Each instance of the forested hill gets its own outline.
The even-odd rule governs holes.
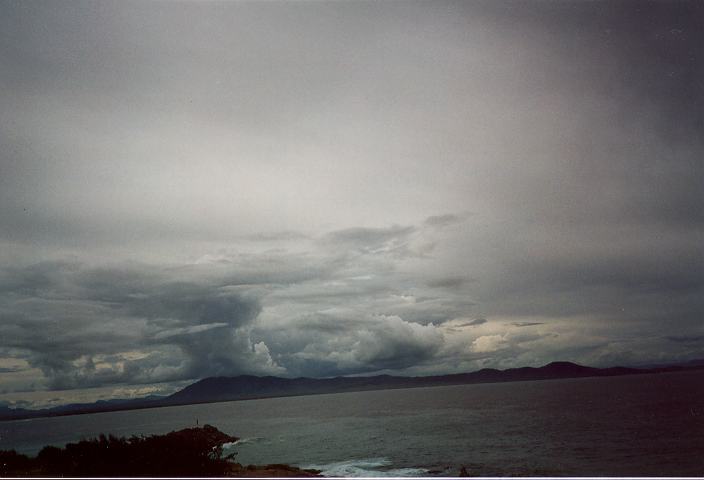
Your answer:
[[[383,375],[362,377],[340,377],[319,379],[302,377],[293,379],[269,376],[261,377],[247,375],[232,377],[212,377],[201,380],[171,395],[165,401],[180,404],[272,397],[389,389],[500,382],[541,380],[567,378],[609,376],[647,373],[652,370],[617,367],[603,369],[583,366],[567,362],[554,362],[539,368],[526,367],[503,370],[485,369],[476,372],[436,376],[408,377]]]

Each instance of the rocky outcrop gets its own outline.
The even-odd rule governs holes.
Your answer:
[[[234,462],[234,454],[223,456],[223,444],[236,442],[238,438],[227,434],[210,425],[189,428],[160,435],[120,438],[110,435],[68,444],[63,448],[51,446],[44,447],[35,458],[9,451],[0,451],[0,477],[28,476],[123,477],[183,477],[187,476],[212,477],[218,476],[253,477],[303,477],[320,476],[318,471],[300,469],[286,465],[244,466]]]

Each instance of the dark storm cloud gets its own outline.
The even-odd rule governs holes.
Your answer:
[[[73,388],[118,383],[142,383],[178,380],[220,374],[231,374],[247,371],[276,371],[264,347],[253,345],[241,330],[255,319],[261,308],[257,298],[232,291],[227,283],[201,279],[176,281],[162,269],[143,267],[89,267],[79,263],[54,262],[4,270],[0,287],[3,346],[19,350],[30,366],[41,369],[52,388]],[[265,362],[253,361],[258,356]]]
[[[38,301],[83,300],[99,308],[110,308],[126,315],[158,321],[190,324],[206,324],[216,321],[238,322],[256,317],[258,310],[256,303],[249,304],[239,297],[222,291],[224,285],[195,283],[185,280],[164,280],[164,271],[154,272],[143,266],[124,267],[120,268],[110,267],[88,268],[77,262],[47,262],[29,266],[25,269],[15,268],[5,270],[0,278],[0,293],[20,295]]]

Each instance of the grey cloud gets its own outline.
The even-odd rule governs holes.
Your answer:
[[[445,340],[434,326],[466,312],[472,303],[465,299],[404,293],[395,270],[396,253],[382,247],[410,235],[416,227],[391,227],[387,229],[351,229],[329,235],[356,244],[379,245],[383,248],[362,248],[353,256],[338,255],[335,251],[289,253],[285,248],[248,254],[221,252],[194,264],[163,266],[129,263],[118,266],[90,266],[77,261],[44,262],[22,267],[8,267],[0,272],[0,291],[5,299],[20,300],[5,303],[7,347],[19,349],[21,357],[44,373],[46,385],[52,388],[79,388],[116,384],[170,382],[215,375],[232,375],[240,373],[319,374],[362,373],[386,369],[401,370],[432,361]],[[356,314],[334,314],[331,321],[316,313],[301,325],[296,335],[296,324],[284,319],[282,339],[258,320],[265,302],[271,314],[325,310],[330,307],[358,309]],[[32,333],[37,329],[52,334],[45,337]],[[380,261],[388,266],[386,270],[375,270]]]
[[[406,320],[425,325],[430,323],[439,324],[458,318],[465,317],[475,308],[476,303],[460,295],[456,296],[442,297],[415,301],[411,303],[407,302],[401,302],[388,306],[384,311],[393,315],[398,315]]]
[[[667,339],[668,340],[679,343],[689,343],[698,344],[704,341],[704,335],[692,335],[690,336],[668,336]]]
[[[663,2],[601,2],[596,9],[594,4],[531,5],[519,2],[497,2],[481,4],[481,10],[494,21],[506,24],[520,21],[522,28],[544,41],[546,50],[542,60],[547,63],[557,57],[564,58],[570,68],[550,73],[538,69],[530,70],[529,75],[538,77],[545,82],[547,88],[570,90],[576,87],[586,92],[598,92],[609,97],[617,108],[616,118],[612,117],[608,125],[618,128],[627,121],[629,113],[652,115],[657,120],[652,132],[662,136],[669,145],[699,141],[690,135],[703,125],[702,105],[704,94],[696,79],[700,77],[704,64],[700,52],[695,45],[701,44],[702,32],[699,26],[702,9],[701,3],[685,1],[674,4]],[[570,59],[569,52],[580,51],[581,56]],[[548,42],[563,38],[563,42]]]
[[[179,336],[196,334],[205,331],[218,328],[227,327],[229,323],[213,323],[207,324],[194,326],[161,331],[156,334],[153,338],[157,340],[172,337]]]
[[[698,247],[689,240],[669,242],[665,241],[650,242],[636,236],[636,232],[629,232],[635,236],[619,239],[604,238],[603,243],[595,242],[586,253],[573,248],[569,253],[560,245],[544,250],[539,247],[531,252],[517,246],[510,254],[514,259],[506,264],[511,266],[493,281],[486,281],[479,285],[477,296],[485,305],[494,304],[493,313],[510,314],[520,311],[525,315],[566,316],[586,314],[601,315],[617,314],[622,318],[664,326],[662,317],[676,318],[681,325],[692,324],[701,312],[704,305],[698,298],[704,289],[704,269]],[[515,258],[524,250],[525,258]]]
[[[19,372],[25,370],[25,368],[21,367],[0,367],[0,373],[10,373]]]
[[[286,331],[275,329],[260,330],[258,334],[278,353],[277,359],[284,363],[293,375],[304,374],[322,376],[371,372],[387,369],[401,370],[421,364],[433,358],[441,349],[444,342],[443,336],[437,328],[405,321],[398,316],[371,315],[360,313],[341,314],[314,314],[299,318],[288,324]]]
[[[120,383],[144,383],[180,380],[218,374],[233,374],[247,372],[282,372],[268,357],[265,346],[257,346],[249,340],[247,329],[261,311],[258,299],[229,291],[226,285],[200,280],[175,282],[159,268],[144,270],[110,267],[92,268],[76,263],[45,263],[5,272],[1,286],[3,346],[22,351],[29,364],[42,370],[50,388],[71,388]]]
[[[280,303],[285,302],[294,302],[299,304],[316,305],[327,305],[331,303],[341,304],[347,301],[352,301],[363,298],[368,301],[371,299],[400,293],[397,286],[389,285],[384,276],[378,279],[360,280],[346,278],[339,274],[319,282],[308,282],[295,285],[290,285],[286,288],[272,293],[269,298],[270,302]]]
[[[446,215],[431,216],[427,218],[424,223],[429,226],[436,227],[443,227],[451,225],[458,223],[462,220],[459,216],[452,214],[444,214]]]
[[[443,340],[441,336],[430,327],[424,327],[428,330],[423,330],[416,327],[411,323],[393,322],[388,328],[374,331],[362,344],[360,350],[356,352],[357,360],[368,370],[373,371],[385,369],[400,370],[421,364],[433,356],[440,348]]]
[[[359,251],[363,253],[382,253],[401,252],[405,253],[407,250],[407,243],[411,235],[416,232],[416,228],[412,226],[395,226],[385,228],[364,228],[360,227],[341,230],[328,233],[324,238],[324,242],[337,248],[347,248]]]
[[[245,237],[248,240],[256,242],[279,242],[283,240],[304,240],[309,238],[308,236],[302,233],[293,231],[281,231],[279,232],[267,232],[250,235]]]
[[[438,288],[459,288],[472,281],[473,280],[463,277],[448,277],[444,278],[441,278],[430,280],[426,282],[429,287]]]
[[[488,322],[488,320],[484,318],[478,318],[468,322],[457,325],[457,327],[470,326],[476,326],[484,324]]]
[[[517,327],[526,327],[539,325],[543,325],[545,323],[543,322],[515,322],[510,325]]]

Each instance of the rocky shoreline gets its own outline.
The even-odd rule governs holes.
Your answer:
[[[321,471],[312,469],[303,469],[283,464],[257,465],[251,465],[243,466],[237,463],[233,463],[231,469],[226,476],[231,477],[254,477],[261,478],[284,477],[322,477]]]
[[[64,448],[45,446],[36,457],[28,457],[13,450],[0,452],[0,477],[36,477],[40,476],[105,477],[312,477],[322,476],[318,470],[304,469],[282,464],[244,466],[234,461],[235,454],[223,455],[223,444],[236,442],[238,438],[224,433],[209,424],[201,427],[189,428],[161,435],[143,436],[127,438],[101,434],[100,437],[67,444]]]

